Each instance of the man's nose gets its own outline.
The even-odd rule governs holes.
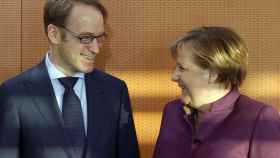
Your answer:
[[[98,39],[94,39],[88,46],[88,48],[90,51],[96,53],[97,55],[100,51],[101,44],[96,40]]]

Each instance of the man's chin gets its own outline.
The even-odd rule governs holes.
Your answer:
[[[80,72],[84,73],[88,73],[92,72],[95,68],[94,66],[92,67],[85,67],[81,69],[80,68]]]

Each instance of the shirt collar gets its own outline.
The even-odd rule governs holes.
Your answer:
[[[51,80],[55,79],[64,78],[62,77],[67,77],[64,73],[57,69],[55,65],[51,62],[50,58],[49,54],[50,56],[50,52],[47,52],[46,54],[45,61],[48,72]],[[84,73],[78,72],[79,73],[75,73],[73,76],[73,77],[84,78]]]

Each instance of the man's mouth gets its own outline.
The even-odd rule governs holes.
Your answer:
[[[94,60],[95,59],[95,55],[83,54],[81,52],[81,56],[85,57],[87,60]]]

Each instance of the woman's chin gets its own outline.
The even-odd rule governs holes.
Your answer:
[[[191,99],[189,95],[184,93],[183,93],[180,99],[181,99],[181,100],[185,105],[186,103],[186,105],[191,103]]]

